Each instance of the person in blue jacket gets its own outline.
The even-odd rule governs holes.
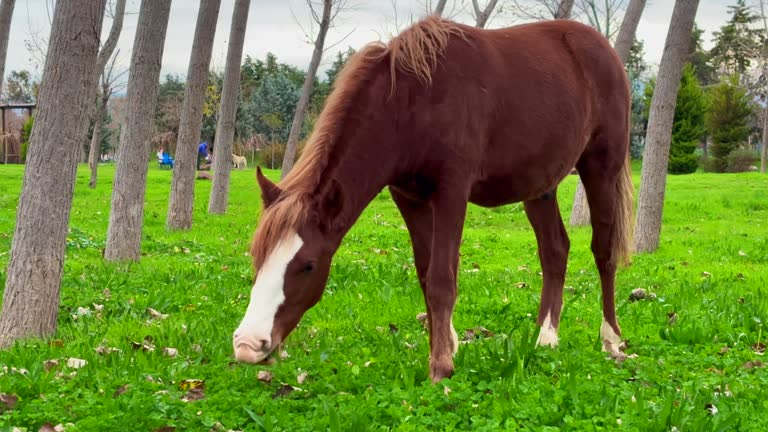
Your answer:
[[[202,161],[207,159],[207,158],[209,154],[208,143],[204,141],[199,145],[198,149],[197,166],[197,170],[200,170]]]

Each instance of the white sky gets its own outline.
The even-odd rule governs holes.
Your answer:
[[[310,16],[304,0],[252,0],[244,53],[262,59],[268,51],[275,53],[279,60],[305,69],[313,50],[296,20],[308,27]],[[372,40],[385,40],[392,34],[423,15],[425,0],[347,0],[355,7],[339,16],[336,26],[328,34],[327,45],[338,42],[348,35],[340,44],[328,50],[324,58],[324,65],[329,65],[336,52],[350,47],[357,48]],[[6,69],[6,74],[12,70],[27,69],[37,74],[33,58],[26,46],[36,33],[47,39],[50,26],[46,5],[54,0],[17,0],[12,25]],[[186,75],[199,0],[173,0],[170,20],[164,52],[162,74],[171,73]],[[660,61],[675,0],[649,0],[636,35],[645,42],[646,60],[653,65]],[[736,0],[700,0],[697,16],[697,24],[705,30],[705,47],[711,47],[711,34],[727,21],[727,6]],[[235,0],[223,0],[216,31],[212,67],[223,70],[230,22]],[[140,0],[128,0],[128,13],[118,47],[120,54],[118,63],[124,69],[128,69]],[[465,9],[454,17],[457,21],[472,22],[469,12],[469,0],[455,0],[460,7],[463,2]],[[515,23],[508,14],[494,16],[489,27],[501,27]],[[103,35],[106,38],[111,21],[106,20]],[[511,0],[501,0],[498,4],[511,3]]]

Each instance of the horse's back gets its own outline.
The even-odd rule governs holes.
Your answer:
[[[453,136],[476,141],[465,145],[467,153],[476,152],[472,200],[478,204],[492,206],[531,198],[553,189],[571,170],[596,131],[608,127],[623,127],[628,118],[629,106],[628,82],[621,62],[605,37],[590,27],[569,20],[556,20],[493,30],[482,30],[466,27],[464,38],[455,37],[446,50],[443,71],[446,85],[455,87],[442,89],[452,93],[461,109],[450,121],[465,120],[464,129]],[[442,82],[436,76],[435,83]]]

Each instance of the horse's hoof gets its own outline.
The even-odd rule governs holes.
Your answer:
[[[453,375],[454,369],[452,360],[448,360],[444,361],[437,361],[433,362],[430,366],[430,377],[433,383],[437,383],[444,379],[449,378]]]

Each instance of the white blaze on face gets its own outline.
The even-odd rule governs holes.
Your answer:
[[[255,363],[264,359],[270,351],[264,348],[271,346],[271,336],[274,319],[278,309],[285,299],[284,292],[284,280],[287,267],[303,245],[303,241],[299,235],[294,233],[277,244],[273,251],[269,254],[259,270],[256,280],[251,292],[250,301],[244,317],[234,335],[235,356],[239,360]]]

